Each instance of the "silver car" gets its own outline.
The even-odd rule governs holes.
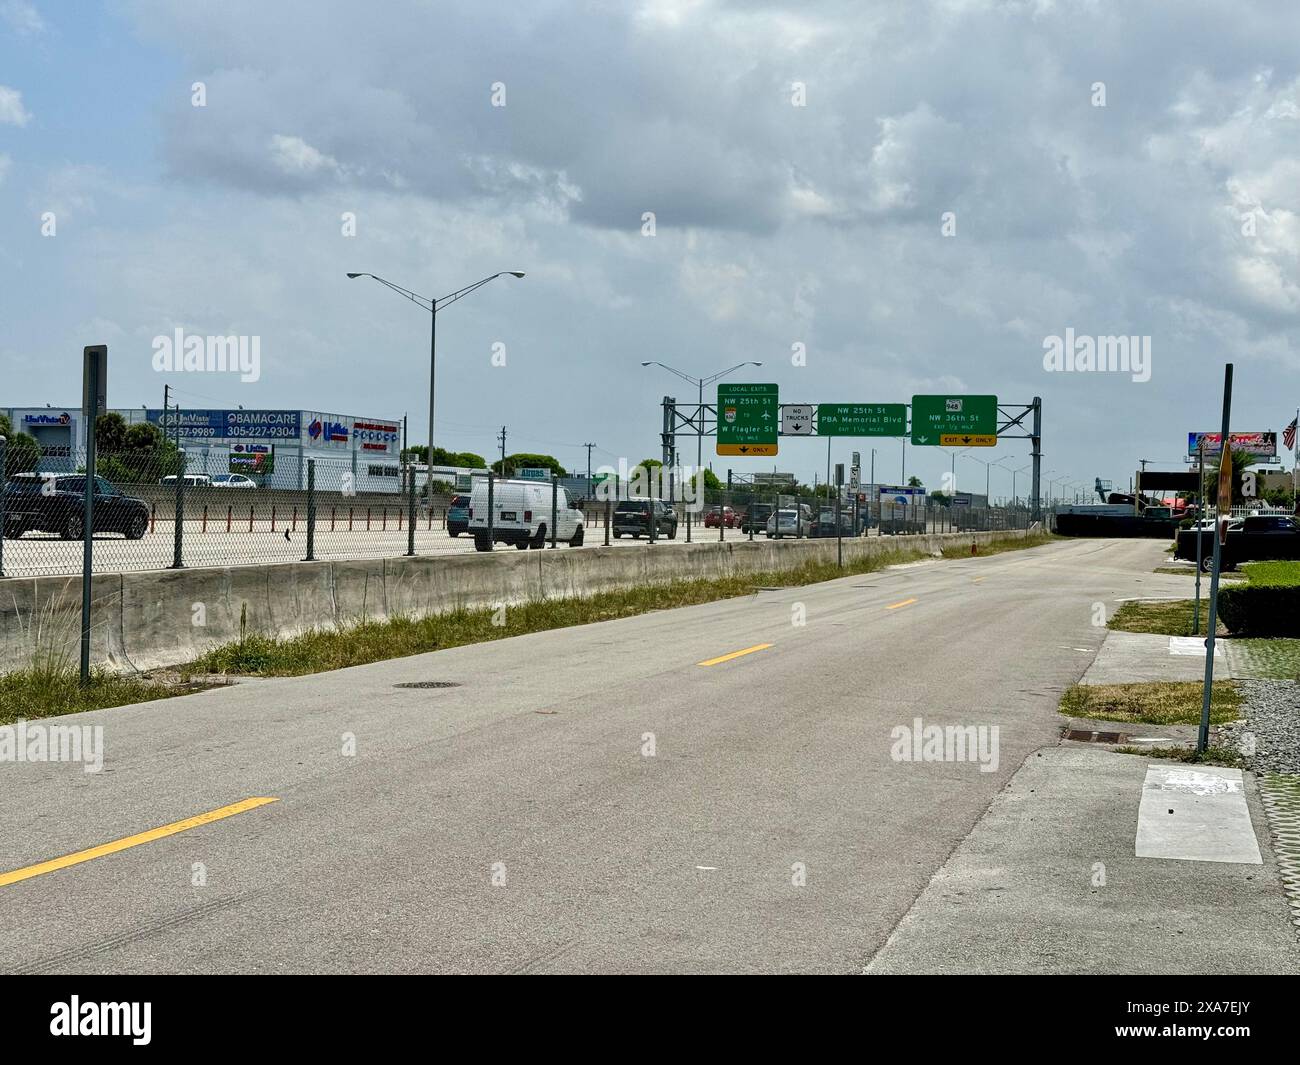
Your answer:
[[[797,508],[784,508],[769,517],[765,534],[769,538],[798,537],[807,537],[809,530],[809,522],[805,507]]]

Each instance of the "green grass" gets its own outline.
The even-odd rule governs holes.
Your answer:
[[[1156,759],[1177,761],[1185,763],[1211,765],[1229,767],[1241,767],[1244,763],[1241,754],[1236,749],[1211,746],[1206,747],[1204,754],[1198,754],[1194,747],[1168,746],[1164,747],[1124,746],[1115,748],[1115,753],[1135,755]]]
[[[1288,638],[1251,638],[1233,640],[1233,667],[1235,675],[1250,679],[1300,680],[1300,639]]]
[[[1267,561],[1247,563],[1241,566],[1245,576],[1252,585],[1283,586],[1291,586],[1300,585],[1300,561]]]
[[[590,597],[545,600],[518,604],[499,609],[464,609],[436,615],[359,622],[337,628],[323,628],[287,638],[253,635],[215,649],[187,667],[196,673],[224,673],[267,676],[296,676],[560,628],[592,623],[753,594],[762,588],[802,586],[877,570],[890,565],[930,557],[921,550],[903,545],[896,549],[846,561],[842,569],[832,562],[810,562],[796,568],[715,579],[688,580],[605,592]],[[982,553],[1036,546],[1055,537],[1004,538],[979,547]]]
[[[1069,716],[1098,719],[1126,723],[1158,725],[1199,724],[1202,710],[1202,684],[1198,682],[1155,682],[1108,685],[1073,685],[1062,694],[1058,712]],[[1240,697],[1231,681],[1215,681],[1212,687],[1210,717],[1211,724],[1220,724],[1237,719]]]
[[[1042,531],[1028,535],[1022,539],[1012,538],[998,538],[989,543],[978,543],[976,558],[1029,547],[1040,546],[1054,541],[1068,539],[1046,531]],[[969,542],[949,545],[942,549],[942,557],[950,559],[972,557]]]
[[[1108,628],[1119,631],[1177,636],[1193,636],[1193,625],[1195,600],[1189,599],[1162,601],[1132,601],[1123,603],[1108,622]],[[1200,608],[1200,632],[1205,633],[1208,618],[1208,600],[1202,600]],[[1228,635],[1226,629],[1221,624],[1217,628],[1217,635]]]
[[[74,668],[29,668],[0,674],[0,725],[12,724],[20,719],[32,720],[57,715],[130,704],[192,692],[197,688],[189,683],[160,682],[136,675],[120,676],[100,671],[92,672],[90,685],[80,688],[78,671]]]

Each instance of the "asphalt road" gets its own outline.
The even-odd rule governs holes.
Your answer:
[[[306,555],[306,533],[301,519],[286,540],[283,521],[272,532],[268,522],[259,522],[252,531],[236,522],[228,533],[223,519],[203,529],[201,521],[186,522],[182,560],[188,566],[227,566],[301,561]],[[404,556],[408,545],[408,531],[396,529],[396,516],[390,513],[386,529],[376,515],[369,530],[357,519],[350,530],[342,519],[331,530],[327,517],[317,525],[314,556],[322,561]],[[95,538],[93,563],[96,574],[162,569],[174,561],[174,527],[162,522],[137,542],[116,534],[100,533]],[[28,533],[19,539],[4,541],[4,570],[7,577],[82,573],[83,544],[47,534]],[[473,537],[465,534],[451,537],[444,529],[419,527],[414,548],[419,555],[475,552]],[[584,546],[601,546],[604,542],[603,523],[591,522],[584,528]],[[691,533],[694,541],[718,540],[718,530],[694,526]],[[656,546],[668,547],[687,541],[684,522],[674,539],[658,538]],[[611,546],[645,546],[646,538],[615,538],[611,532]],[[749,537],[738,529],[726,529],[725,540],[736,542]],[[497,544],[496,550],[515,550],[508,545]],[[568,545],[561,541],[556,550],[568,550]]]
[[[17,870],[259,797],[278,801],[0,887],[6,930],[0,941],[0,970],[48,972],[783,971],[861,972],[1029,754],[1058,742],[1057,695],[1087,668],[1105,632],[1092,624],[1094,602],[1186,589],[1183,578],[1153,574],[1163,545],[1145,541],[1072,541],[984,558],[922,563],[818,585],[424,655],[312,677],[267,681],[63,720],[105,727],[104,771],[88,775],[72,764],[0,764],[0,871]],[[998,763],[894,761],[893,728],[923,723],[999,727]],[[415,680],[457,684],[437,690],[394,687]]]

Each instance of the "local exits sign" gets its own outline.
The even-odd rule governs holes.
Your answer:
[[[914,445],[953,446],[995,446],[997,441],[997,397],[992,395],[913,395],[911,439]]]
[[[778,384],[732,383],[718,385],[717,410],[717,453],[722,456],[775,456],[778,452],[780,417]]]

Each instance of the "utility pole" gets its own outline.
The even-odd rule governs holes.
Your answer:
[[[506,475],[505,467],[507,427],[503,425],[501,430],[498,436],[500,445],[501,463],[502,470],[501,474],[504,478]]]
[[[589,494],[592,490],[592,473],[591,458],[592,450],[596,445],[593,443],[585,443],[581,445],[587,449],[587,490]]]

